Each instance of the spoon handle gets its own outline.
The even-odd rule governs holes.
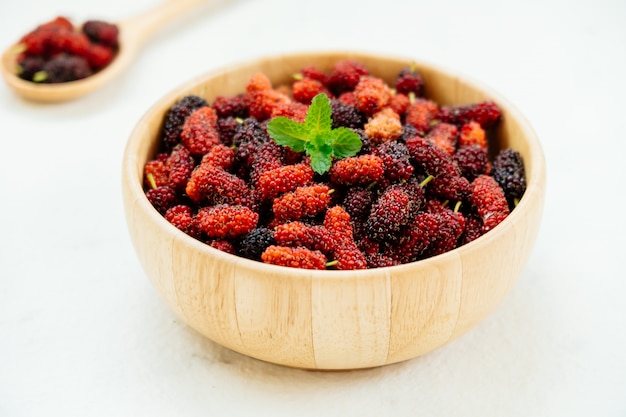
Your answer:
[[[132,44],[137,47],[141,45],[158,30],[185,14],[202,5],[208,4],[210,0],[167,0],[142,13],[119,22],[120,32],[120,36],[124,37],[122,44],[128,45]]]

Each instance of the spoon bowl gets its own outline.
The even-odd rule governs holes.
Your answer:
[[[109,65],[96,73],[86,78],[69,82],[52,84],[38,83],[25,80],[17,76],[17,56],[16,52],[18,44],[13,45],[5,50],[0,61],[0,71],[8,86],[20,96],[28,100],[42,102],[59,102],[73,100],[101,87],[119,75],[130,65],[145,42],[158,30],[176,19],[202,5],[207,4],[208,0],[168,0],[141,14],[116,23],[119,29],[119,49],[115,58]]]

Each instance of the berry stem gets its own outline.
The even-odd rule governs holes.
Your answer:
[[[428,184],[428,183],[434,179],[434,177],[433,175],[429,175],[419,184],[420,188],[424,188],[424,186]]]
[[[340,262],[338,260],[335,260],[328,262],[324,265],[327,267],[331,267],[336,265]]]
[[[148,181],[152,189],[156,189],[157,187],[157,186],[156,182],[152,173],[148,173],[147,176]]]
[[[37,71],[33,76],[33,82],[41,82],[45,81],[48,77],[48,74],[44,71]]]

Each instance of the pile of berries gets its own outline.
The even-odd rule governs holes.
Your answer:
[[[80,29],[75,28],[71,22],[65,17],[60,16],[50,21],[40,25],[20,39],[17,50],[18,76],[24,80],[40,83],[59,83],[72,81],[88,77],[108,65],[116,55],[118,48],[118,29],[116,25],[98,20],[90,20],[85,22]]]
[[[499,107],[490,101],[454,106],[440,105],[425,96],[423,79],[414,67],[405,67],[391,84],[377,77],[359,62],[344,59],[325,72],[313,66],[303,68],[290,85],[273,86],[265,74],[255,73],[239,95],[217,97],[211,105],[199,96],[187,95],[171,106],[163,123],[159,153],[144,165],[144,187],[148,200],[173,225],[193,237],[223,251],[270,264],[313,269],[362,269],[399,265],[441,254],[473,240],[497,226],[517,204],[526,189],[524,167],[520,154],[512,149],[488,149],[494,127],[502,117]],[[359,135],[362,145],[355,155],[333,159],[328,171],[319,173],[311,167],[312,156],[278,144],[268,132],[269,121],[281,116],[302,124],[314,97],[324,93],[329,99],[333,128],[347,128]]]

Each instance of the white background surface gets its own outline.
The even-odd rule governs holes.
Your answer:
[[[387,0],[383,2],[339,1],[235,0],[220,3],[162,31],[148,43],[127,73],[103,90],[68,104],[44,105],[23,101],[0,84],[0,416],[416,416],[626,416],[626,355],[625,192],[626,3],[619,0],[502,2],[489,0],[438,2]],[[134,124],[155,101],[186,80],[212,69],[267,54],[323,49],[352,49],[397,55],[442,65],[481,81],[508,97],[534,125],[544,147],[549,172],[543,224],[532,256],[514,291],[490,317],[463,337],[426,356],[392,366],[356,372],[323,373],[294,370],[249,359],[203,339],[174,316],[151,287],[139,265],[128,237],[121,203],[120,172],[123,149]],[[156,5],[158,1],[3,0],[0,6],[0,45],[5,48],[33,26],[62,13],[79,21],[89,18],[122,19]]]

